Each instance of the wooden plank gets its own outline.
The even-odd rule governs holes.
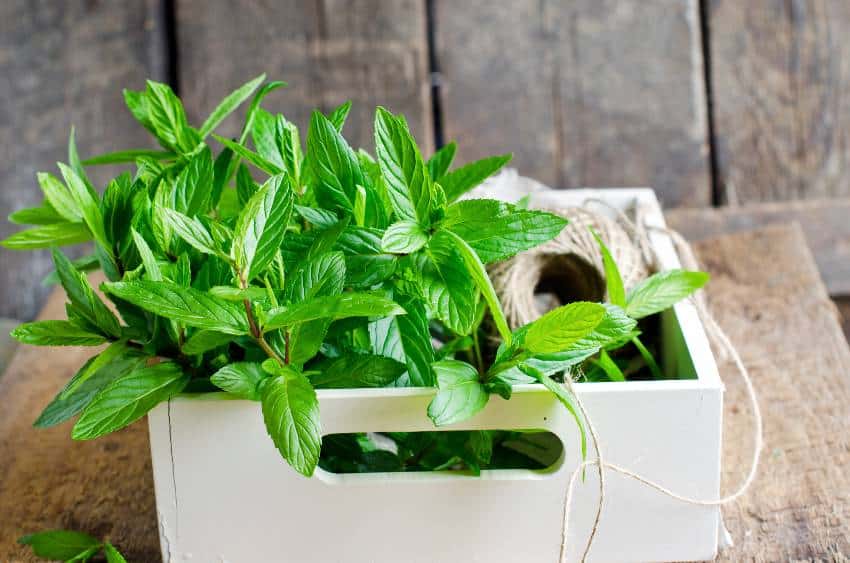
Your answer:
[[[842,332],[835,306],[829,299],[801,230],[796,226],[775,226],[756,231],[707,240],[695,246],[699,256],[712,275],[708,297],[716,318],[737,346],[757,388],[764,421],[765,445],[757,480],[745,496],[723,508],[724,519],[737,546],[722,554],[723,561],[839,561],[850,557],[850,418],[846,409],[850,396],[850,350]],[[726,387],[724,422],[723,490],[733,490],[748,468],[752,449],[752,423],[743,383],[728,360],[720,365]]]
[[[523,0],[495,4],[486,0],[458,2],[436,0],[436,43],[446,139],[458,139],[460,159],[466,161],[496,153],[513,152],[519,172],[556,187],[649,185],[656,188],[665,205],[707,205],[712,201],[708,161],[705,89],[697,0],[651,2],[582,0],[575,2]]]
[[[781,226],[707,240],[696,245],[699,257],[713,276],[708,295],[713,312],[739,348],[759,391],[765,422],[766,447],[758,480],[746,497],[723,510],[737,546],[723,555],[729,561],[837,560],[850,554],[850,497],[850,419],[845,408],[850,400],[850,354],[837,319],[801,232],[795,227]],[[14,540],[23,533],[51,527],[69,527],[108,537],[126,552],[130,561],[156,561],[159,547],[146,425],[142,420],[113,435],[90,442],[72,442],[69,423],[46,431],[33,429],[30,422],[84,360],[88,351],[73,348],[45,349],[22,346],[0,383],[0,490],[0,560],[33,560]],[[751,450],[751,424],[741,383],[729,361],[720,364],[727,390],[724,436],[724,486],[732,487],[746,468]],[[63,295],[55,292],[40,318],[61,318]]]
[[[850,195],[846,180],[850,165],[850,133],[843,123],[850,110],[850,99],[846,94],[850,81],[850,44],[845,40],[850,24],[850,3],[843,0],[741,2],[737,0],[710,0],[709,31],[718,182],[725,200],[734,203]]]
[[[325,111],[349,99],[355,103],[346,125],[346,136],[353,145],[373,149],[373,126],[375,106],[382,105],[406,115],[416,139],[429,150],[433,143],[424,3],[419,0],[384,2],[372,0],[290,0],[275,2],[208,2],[201,0],[177,0],[177,8],[180,87],[191,122],[200,123],[224,95],[242,83],[264,71],[270,79],[288,81],[289,87],[269,95],[265,107],[283,113],[300,127],[304,136],[311,111],[315,107]],[[238,120],[234,117],[222,126],[221,132],[231,135],[238,131]]]
[[[669,224],[689,239],[695,241],[735,232],[750,230],[767,225],[797,222],[801,225],[830,294],[834,295],[850,295],[850,223],[847,219],[850,215],[850,198],[833,200],[818,200],[782,203],[771,203],[753,204],[740,207],[725,207],[714,209],[677,209],[668,211],[665,216]]]
[[[71,125],[76,125],[79,150],[83,155],[145,145],[148,136],[124,107],[121,88],[142,88],[147,77],[165,79],[164,36],[161,0],[113,3],[78,0],[63,2],[34,2],[18,0],[0,3],[0,84],[0,196],[0,214],[3,218],[13,211],[36,204],[42,197],[34,176],[37,171],[57,172],[54,162],[67,160],[67,142]],[[15,252],[0,247],[0,315],[32,319],[49,291],[37,283],[52,267],[48,252]],[[3,220],[0,224],[0,238],[4,238],[19,228]],[[104,182],[108,171],[93,175],[95,181]]]

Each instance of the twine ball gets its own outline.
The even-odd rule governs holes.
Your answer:
[[[569,223],[557,237],[528,251],[519,254],[508,260],[491,266],[490,273],[494,287],[503,305],[508,322],[514,329],[536,319],[555,307],[577,300],[603,301],[606,295],[604,269],[600,248],[590,230],[595,231],[606,245],[619,269],[626,289],[630,289],[649,275],[649,269],[641,251],[624,228],[614,219],[581,207],[555,208],[543,209],[568,219]]]

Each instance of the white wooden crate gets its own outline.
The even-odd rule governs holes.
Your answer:
[[[566,449],[559,463],[547,470],[489,470],[476,477],[445,473],[331,474],[318,469],[311,480],[296,474],[281,457],[266,434],[259,403],[230,399],[223,393],[178,396],[149,414],[150,434],[163,561],[248,563],[278,561],[367,563],[438,562],[555,562],[559,552],[566,485],[580,459],[578,431],[571,416],[542,385],[517,386],[509,402],[493,395],[486,408],[472,419],[447,429],[546,429],[561,437]],[[598,431],[607,460],[632,470],[685,495],[711,499],[719,495],[723,387],[701,323],[691,303],[681,302],[662,317],[663,369],[672,379],[661,381],[582,383],[575,385]],[[601,529],[590,556],[592,561],[656,561],[713,559],[718,546],[719,508],[685,505],[617,474],[610,473]],[[318,390],[324,434],[372,431],[427,431],[435,429],[425,413],[434,389]],[[641,205],[650,223],[664,225],[660,207],[651,189],[568,190],[534,194],[533,205],[577,205],[589,197],[602,199],[619,208]],[[571,560],[577,559],[588,535],[597,504],[597,476],[592,469],[578,486],[572,507],[569,546]],[[663,270],[680,266],[669,237],[653,232],[651,240]]]

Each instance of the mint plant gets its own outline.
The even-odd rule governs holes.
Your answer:
[[[109,541],[101,541],[87,534],[81,532],[65,530],[49,530],[26,535],[18,539],[18,543],[30,546],[35,556],[47,560],[55,560],[84,563],[99,555],[108,563],[127,563],[124,557]]]
[[[637,319],[662,311],[706,282],[699,273],[667,272],[655,275],[626,296],[609,254],[605,251],[610,303],[571,302],[512,332],[485,268],[555,237],[567,223],[562,217],[500,201],[457,199],[510,161],[510,155],[486,158],[452,170],[453,142],[425,161],[403,117],[379,107],[375,113],[375,154],[352,148],[341,133],[351,104],[345,103],[329,113],[313,112],[304,144],[295,124],[260,107],[264,96],[285,84],[259,76],[227,96],[198,129],[189,124],[181,102],[167,85],[149,82],[144,91],[124,91],[127,108],[161,145],[161,150],[128,150],[81,160],[71,133],[67,164],[58,163],[60,175],[37,174],[45,198],[41,206],[13,213],[10,220],[35,226],[11,235],[3,244],[14,249],[52,248],[56,278],[68,293],[67,319],[23,324],[11,333],[23,343],[41,345],[107,346],[82,366],[34,423],[48,427],[78,416],[71,437],[85,441],[115,431],[144,416],[152,407],[180,393],[220,391],[261,403],[266,428],[277,449],[294,469],[309,477],[319,462],[323,443],[317,389],[396,386],[435,387],[428,414],[437,426],[456,424],[478,413],[495,393],[508,400],[516,383],[539,383],[551,390],[582,426],[571,396],[552,376],[597,365],[613,379],[623,378],[610,354],[638,338]],[[490,463],[493,447],[516,435],[496,432],[445,433],[423,440],[413,435],[391,434],[399,467],[465,467],[475,470]],[[250,99],[241,130],[232,140],[212,134],[223,119]],[[133,165],[98,191],[89,178],[86,168],[104,164]],[[357,460],[387,457],[368,435],[353,440]],[[56,247],[92,242],[94,254],[72,262]],[[84,272],[99,267],[108,281],[100,286],[112,308],[93,290]]]

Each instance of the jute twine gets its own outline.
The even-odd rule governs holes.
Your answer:
[[[700,269],[691,246],[676,231],[645,226],[638,207],[635,220],[600,200],[588,200],[585,204],[605,206],[617,216],[616,220],[583,208],[569,208],[554,211],[570,219],[571,223],[555,240],[494,267],[492,271],[494,286],[503,302],[509,322],[516,326],[532,321],[544,313],[535,301],[534,292],[547,265],[557,259],[579,260],[604,281],[604,272],[597,244],[587,228],[592,227],[609,248],[621,271],[626,286],[631,287],[655,269],[657,261],[649,241],[649,232],[654,230],[671,238],[684,268],[692,270]],[[754,444],[750,468],[744,480],[734,492],[717,499],[700,499],[683,495],[626,468],[605,461],[596,429],[574,387],[573,374],[565,373],[564,384],[572,394],[586,425],[596,458],[583,461],[572,473],[565,496],[560,561],[566,563],[571,507],[574,489],[579,476],[587,467],[596,467],[599,479],[599,498],[592,528],[581,556],[581,562],[586,560],[600,525],[605,496],[605,470],[617,472],[678,501],[697,506],[720,506],[740,498],[754,481],[763,447],[763,422],[755,390],[749,373],[736,349],[709,311],[702,290],[690,298],[703,323],[708,337],[722,356],[731,358],[745,385],[754,418]]]

